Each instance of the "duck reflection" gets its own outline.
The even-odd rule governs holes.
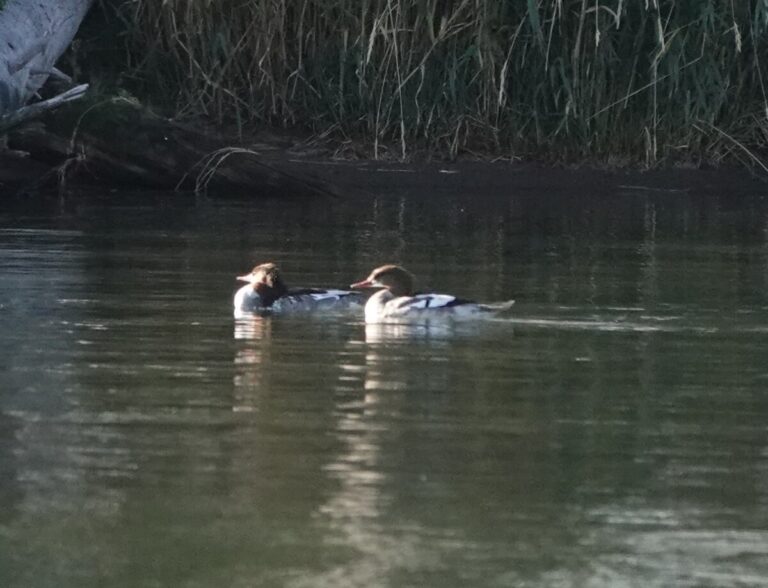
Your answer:
[[[269,375],[270,356],[273,325],[270,317],[253,315],[235,320],[234,329],[234,339],[245,343],[237,349],[234,359],[235,370],[233,380],[234,394],[232,412],[253,412],[258,404],[258,395]]]
[[[270,338],[272,325],[270,317],[253,314],[236,319],[234,325],[234,340],[261,340]]]
[[[377,345],[410,341],[433,342],[441,342],[446,343],[455,332],[455,326],[449,323],[433,324],[387,323],[370,323],[365,325],[365,339],[367,344],[376,346]]]
[[[366,353],[365,357],[366,367],[364,387],[366,393],[366,402],[376,402],[381,392],[397,390],[442,390],[447,380],[447,369],[432,369],[434,365],[446,362],[446,352],[449,347],[452,325],[404,324],[365,324]]]
[[[340,478],[355,478],[353,471],[342,472],[345,461],[337,457],[348,452],[349,443],[337,431],[343,430],[354,436],[356,405],[359,401],[362,373],[359,369],[362,363],[360,344],[350,341],[354,330],[342,321],[318,317],[255,316],[236,321],[234,331],[232,410],[237,413],[233,445],[229,455],[233,465],[234,491],[250,513],[259,516],[259,525],[273,525],[278,535],[295,549],[312,543],[312,533],[306,531],[313,519],[336,496]],[[328,470],[336,470],[339,478],[327,474]]]
[[[421,419],[424,411],[438,410],[450,381],[452,344],[451,329],[445,325],[370,324],[364,326],[364,341],[351,341],[347,361],[345,389],[349,390],[349,376],[357,375],[358,391],[345,393],[343,403],[337,404],[334,437],[341,447],[324,468],[329,479],[337,483],[337,488],[319,508],[320,515],[338,541],[355,549],[358,555],[346,562],[343,577],[354,577],[359,585],[374,585],[398,569],[416,568],[438,557],[436,548],[430,544],[418,518],[411,519],[406,523],[399,518],[403,492],[410,488],[418,493],[431,475],[429,458],[416,447],[406,455],[402,453],[402,442],[414,434],[414,418]],[[398,527],[396,541],[386,527],[390,525]]]

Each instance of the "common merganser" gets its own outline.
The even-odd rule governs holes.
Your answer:
[[[251,273],[235,278],[248,283],[237,291],[234,297],[234,313],[236,317],[258,313],[295,311],[300,312],[322,309],[331,310],[341,310],[364,305],[365,297],[361,293],[346,290],[311,288],[288,288],[283,280],[278,266],[273,263],[264,263],[254,267]]]
[[[513,300],[497,303],[481,304],[468,300],[461,299],[451,295],[432,293],[414,294],[414,279],[411,273],[400,266],[390,264],[375,268],[365,280],[352,284],[350,288],[384,288],[369,298],[365,306],[365,323],[385,322],[389,320],[410,322],[434,319],[451,319],[451,320],[489,316],[509,308],[514,304]]]

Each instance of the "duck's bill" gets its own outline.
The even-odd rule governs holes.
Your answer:
[[[247,275],[240,276],[236,276],[236,280],[241,281],[249,282],[251,279],[251,274],[247,274]]]
[[[349,288],[355,289],[359,289],[375,287],[378,285],[373,282],[374,281],[368,280],[364,280],[359,282],[351,284]]]

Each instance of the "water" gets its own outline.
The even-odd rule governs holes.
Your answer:
[[[216,202],[154,195],[95,197],[43,204],[5,203],[0,218],[0,586],[20,586],[308,586],[768,586],[768,206],[758,197],[734,199],[628,189],[605,197],[517,196],[423,198],[383,196],[333,203]],[[292,285],[347,285],[383,262],[400,261],[418,275],[423,286],[486,301],[516,298],[514,312],[495,322],[451,328],[366,327],[358,316],[231,319],[233,277],[266,260],[280,261]]]

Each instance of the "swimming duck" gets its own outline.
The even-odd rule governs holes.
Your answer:
[[[414,293],[414,279],[411,273],[397,265],[387,264],[374,269],[366,279],[351,285],[350,288],[383,288],[368,299],[365,307],[365,323],[374,323],[390,321],[421,321],[434,319],[449,319],[453,320],[489,316],[509,308],[514,304],[513,300],[498,303],[482,304],[445,294],[430,293],[418,294]]]
[[[365,298],[361,293],[347,290],[312,288],[288,288],[283,280],[280,270],[276,264],[270,262],[255,266],[249,274],[239,276],[235,279],[248,283],[237,291],[234,297],[234,313],[236,317],[256,313],[325,310],[342,310],[363,305]]]

